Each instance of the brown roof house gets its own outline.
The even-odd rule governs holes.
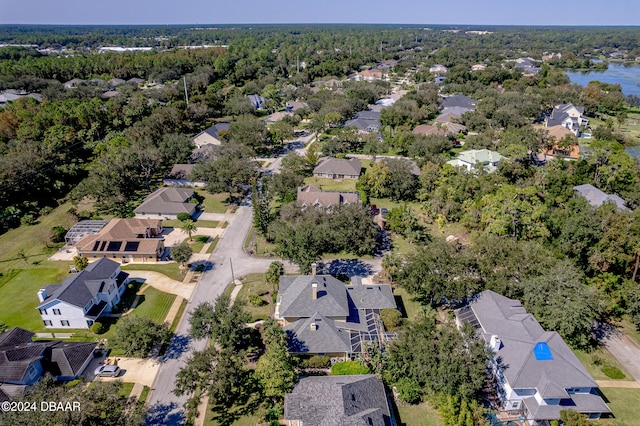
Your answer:
[[[387,308],[397,308],[390,285],[364,285],[359,277],[353,277],[351,285],[346,285],[330,275],[310,275],[308,276],[281,276],[274,317],[284,328],[289,337],[289,352],[300,355],[325,354],[332,357],[348,359],[361,352],[364,342],[381,342],[396,336],[392,333],[386,333],[380,317],[380,310]]]
[[[374,375],[352,375],[350,376],[314,376],[301,378],[290,394],[285,394],[284,411],[284,419],[289,421],[291,425],[318,426],[358,426],[391,426],[391,413],[383,383]]]
[[[91,261],[106,257],[120,263],[135,262],[157,262],[164,252],[164,239],[161,235],[163,230],[161,219],[149,219],[131,218],[129,219],[114,219],[97,233],[85,236],[76,245],[79,255],[85,256]]]
[[[296,202],[298,207],[305,209],[312,206],[317,208],[330,209],[336,206],[344,205],[357,204],[361,203],[359,193],[355,192],[323,191],[313,185],[309,185],[304,187],[299,187],[297,193],[297,198]]]
[[[341,159],[329,157],[322,158],[313,171],[313,176],[318,178],[341,179],[358,179],[361,171],[362,166],[360,161],[356,159]]]
[[[197,204],[189,202],[193,197],[195,193],[193,189],[173,187],[164,187],[155,191],[145,198],[142,204],[134,210],[136,217],[143,218],[156,218],[175,219],[179,213],[186,213],[192,216],[196,213]]]
[[[229,122],[222,122],[214,125],[210,127],[199,133],[192,138],[192,143],[199,149],[206,145],[221,145],[225,137],[229,130],[230,126]]]

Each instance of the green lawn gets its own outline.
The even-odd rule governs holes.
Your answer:
[[[617,379],[620,380],[632,380],[630,375],[625,370],[605,348],[600,347],[589,352],[573,349],[574,353],[580,361],[585,367],[595,380],[614,380],[603,373],[602,368],[605,365],[609,365],[620,369],[625,375],[625,379]]]
[[[248,247],[251,239],[252,232],[255,233],[254,244],[253,250],[255,255],[261,257],[275,257],[275,244],[267,242],[264,236],[252,230],[249,234],[245,242],[245,247]]]
[[[255,321],[267,319],[273,312],[274,307],[272,305],[271,293],[278,290],[264,281],[264,274],[247,274],[242,281],[242,287],[236,299],[236,302],[241,303],[252,316],[252,322]],[[249,297],[252,295],[256,295],[266,302],[263,306],[254,306],[249,301]]]
[[[214,238],[210,245],[206,251],[207,254],[212,253],[215,249],[216,246],[219,241],[219,239],[218,237],[214,237]]]
[[[157,322],[161,323],[165,320],[166,316],[176,297],[176,295],[162,292],[152,287],[148,287],[141,296],[139,304],[130,315],[138,317],[147,317]]]
[[[198,191],[199,195],[203,196],[205,198],[202,204],[204,212],[211,213],[225,213],[228,207],[226,202],[228,198],[228,194],[211,194],[205,191]]]
[[[183,241],[188,243],[191,247],[193,251],[193,253],[200,253],[200,252],[209,239],[210,237],[206,235],[193,235],[192,239],[187,238]]]
[[[167,263],[159,264],[149,263],[147,264],[132,264],[124,265],[120,268],[125,271],[134,271],[138,270],[143,271],[152,271],[164,274],[168,277],[177,281],[182,281],[184,278],[184,274],[180,271],[178,263]]]
[[[129,397],[130,394],[134,386],[134,383],[124,382],[120,385],[119,391],[118,389],[118,394],[125,397]]]
[[[139,399],[140,402],[146,402],[150,389],[148,386],[144,386],[140,396]]]
[[[411,320],[417,318],[422,315],[424,311],[422,306],[420,302],[414,300],[412,296],[403,288],[396,288],[394,291],[394,295],[396,299],[398,306],[404,306],[403,313],[407,318]]]
[[[240,417],[232,423],[231,422],[230,426],[255,426],[260,423],[261,417],[256,415],[248,414]],[[205,417],[205,426],[218,426],[222,424],[215,419],[216,415],[212,410],[207,407],[207,411]]]
[[[335,191],[352,192],[356,192],[356,188],[355,188],[357,180],[344,179],[342,181],[325,178],[306,177],[304,181],[304,185],[312,185],[317,187],[322,190],[327,191]]]
[[[439,414],[435,409],[425,402],[417,405],[398,406],[397,411],[399,416],[398,421],[398,426],[444,426],[444,425]]]
[[[183,315],[185,310],[188,303],[188,301],[184,299],[183,299],[176,315],[173,321],[172,322],[170,329],[175,332],[178,326],[179,322]]]
[[[68,276],[69,266],[67,262],[54,262],[44,261],[39,266],[28,269],[20,269],[4,272],[4,276],[0,277],[0,321],[11,327],[18,326],[37,332],[42,332],[46,331],[36,307],[39,303],[37,293],[39,289],[49,284],[62,282]]]
[[[628,426],[637,425],[640,418],[640,389],[634,388],[600,388],[600,391],[614,415],[614,419],[603,419],[599,421],[604,425],[610,426],[617,425],[626,425]]]
[[[627,335],[633,339],[636,343],[640,345],[640,333],[637,328],[630,320],[628,316],[626,316],[620,321],[614,322],[614,325],[618,327]]]
[[[49,214],[38,218],[38,223],[34,225],[24,225],[0,235],[0,268],[0,272],[5,272],[11,269],[24,269],[30,266],[46,261],[47,257],[54,253],[60,245],[54,247],[48,240],[49,234],[53,226],[62,226],[67,230],[78,221],[68,211],[72,206],[71,202],[62,205],[55,209]],[[22,251],[25,257],[19,256]]]

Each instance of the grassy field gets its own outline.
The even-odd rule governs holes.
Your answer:
[[[134,386],[134,383],[122,382],[119,389],[118,394],[125,397],[129,397],[130,394]]]
[[[209,254],[213,252],[219,241],[219,239],[218,237],[214,237],[214,238],[210,245],[206,251],[207,254]]]
[[[189,243],[193,251],[193,253],[200,253],[200,252],[209,239],[210,237],[206,235],[193,235],[192,239],[187,238],[183,241]]]
[[[397,408],[397,412],[399,416],[398,423],[399,426],[444,426],[444,425],[439,414],[435,409],[425,402],[417,405],[399,406]]]
[[[396,288],[394,291],[394,295],[399,306],[404,306],[403,312],[408,319],[413,319],[417,318],[422,315],[424,311],[420,302],[413,300],[413,298],[405,289],[401,288]]]
[[[138,306],[133,311],[130,315],[138,317],[147,317],[157,322],[161,323],[165,320],[166,316],[176,297],[176,295],[162,292],[152,287],[148,287],[141,296]]]
[[[625,370],[605,348],[600,347],[594,350],[587,352],[580,350],[573,350],[575,354],[595,380],[614,380],[603,373],[602,368],[605,365],[609,365],[618,368],[625,374],[625,378],[617,380],[632,380],[630,375]]]
[[[248,414],[240,417],[229,425],[232,426],[256,426],[261,420],[260,416]],[[207,411],[205,416],[205,420],[204,422],[205,426],[218,426],[222,424],[216,420],[216,414],[212,410],[207,407]]]
[[[38,223],[34,225],[24,225],[18,228],[10,230],[0,236],[0,268],[0,272],[5,272],[11,269],[21,268],[23,269],[29,266],[37,265],[46,260],[48,256],[54,253],[60,245],[55,246],[49,242],[49,238],[52,227],[57,226],[62,226],[68,229],[77,222],[74,216],[67,212],[73,206],[68,203],[62,205],[55,209],[49,214],[38,218]]]
[[[605,401],[612,411],[615,417],[614,419],[601,419],[599,422],[606,426],[623,425],[630,426],[639,424],[640,414],[640,389],[610,388],[601,388],[600,391],[605,399]]]
[[[177,281],[182,281],[184,278],[184,274],[180,271],[178,263],[165,263],[159,264],[149,263],[147,264],[132,264],[124,265],[120,268],[125,271],[134,271],[138,270],[145,271],[154,271],[165,275],[168,277]]]
[[[247,274],[242,281],[242,287],[237,296],[236,301],[244,306],[247,312],[251,314],[252,318],[252,322],[255,321],[267,319],[273,312],[274,307],[272,305],[271,293],[278,290],[264,281],[264,274]],[[253,295],[256,296],[260,296],[263,301],[266,302],[263,306],[254,306],[249,301],[249,297]]]
[[[39,303],[37,293],[40,288],[53,283],[59,283],[68,276],[69,264],[62,262],[55,262],[43,261],[39,266],[28,269],[15,269],[4,273],[0,280],[0,321],[11,327],[18,326],[37,332],[46,331],[36,307]]]
[[[203,196],[205,198],[202,204],[204,212],[211,213],[226,213],[228,206],[227,204],[228,194],[211,194],[205,191],[198,191],[199,195]]]
[[[312,185],[324,191],[335,191],[352,192],[356,192],[356,188],[355,188],[357,180],[344,179],[342,181],[325,178],[306,177],[304,181],[304,185]]]
[[[185,310],[188,303],[188,301],[184,299],[183,299],[176,315],[172,322],[170,329],[174,332],[177,329],[179,322],[183,315]]]
[[[150,389],[148,386],[144,386],[140,396],[139,399],[139,401],[144,402],[142,403],[146,402]]]

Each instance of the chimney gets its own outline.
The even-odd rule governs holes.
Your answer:
[[[496,335],[492,335],[491,338],[490,343],[489,345],[492,351],[496,353],[501,349],[502,345],[501,339]]]
[[[312,283],[312,299],[315,300],[317,299],[317,283],[313,282],[315,283]]]
[[[311,274],[313,275],[317,275],[317,266],[318,266],[316,262],[313,262],[311,265]]]
[[[314,331],[317,330],[317,326],[315,322],[314,322],[310,324],[310,330]]]
[[[46,289],[43,288],[39,290],[37,294],[40,302],[44,302],[44,301],[47,297]]]

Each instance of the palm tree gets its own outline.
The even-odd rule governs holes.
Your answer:
[[[190,219],[187,220],[182,223],[182,228],[184,232],[188,234],[190,242],[193,242],[192,237],[193,233],[197,232],[198,229],[194,221]]]

